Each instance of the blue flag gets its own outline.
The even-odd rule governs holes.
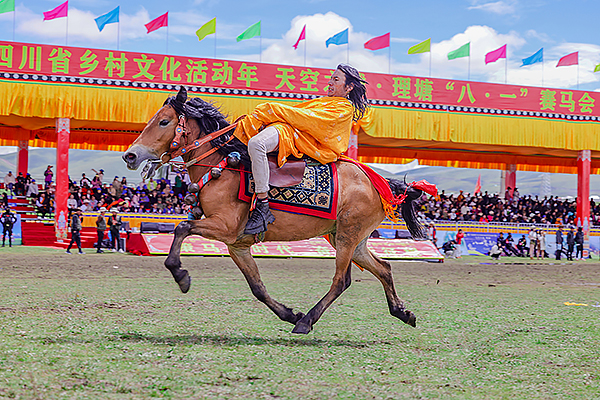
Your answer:
[[[96,18],[95,20],[98,27],[99,31],[102,31],[106,24],[114,23],[118,23],[119,21],[119,10],[120,6],[117,6],[115,9],[107,13]]]
[[[330,44],[340,45],[344,44],[348,44],[348,28],[338,33],[326,40],[326,47],[329,47]]]
[[[543,62],[543,48],[542,48],[534,54],[529,57],[522,59],[523,64],[520,67],[534,64],[539,62]]]

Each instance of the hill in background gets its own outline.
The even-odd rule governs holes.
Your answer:
[[[457,193],[461,190],[472,193],[479,175],[481,174],[482,191],[493,193],[499,192],[501,171],[497,170],[479,170],[455,168],[420,166],[415,162],[405,166],[395,165],[373,165],[376,171],[388,178],[403,179],[406,173],[408,182],[424,179],[437,185],[439,190],[443,190],[447,193]],[[82,172],[92,179],[94,173],[91,169],[105,169],[105,182],[111,182],[116,175],[120,177],[126,176],[129,183],[141,183],[140,171],[129,171],[121,158],[121,153],[104,151],[80,150],[69,150],[69,174],[72,179],[80,180]],[[517,174],[517,186],[521,194],[542,195],[550,183],[550,193],[561,197],[570,196],[576,197],[577,191],[577,175],[563,174],[546,174],[534,172],[519,172]],[[29,151],[29,171],[36,180],[43,181],[43,173],[47,165],[56,165],[56,148],[36,148]],[[16,152],[0,155],[0,174],[3,179],[9,170],[16,171]],[[591,180],[590,195],[600,195],[600,176],[592,175]]]

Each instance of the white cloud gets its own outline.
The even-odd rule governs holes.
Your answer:
[[[496,14],[503,15],[511,14],[515,14],[516,10],[516,0],[508,1],[501,1],[482,3],[481,1],[475,0],[472,6],[468,7],[469,10],[479,10]]]

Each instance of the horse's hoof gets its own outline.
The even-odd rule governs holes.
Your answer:
[[[186,293],[189,291],[191,284],[191,278],[188,272],[186,271],[185,270],[185,275],[179,280],[177,282],[182,293]]]
[[[301,312],[297,312],[299,313],[295,314],[295,319],[293,323],[294,323],[294,325],[303,318],[304,318],[305,314]]]
[[[403,322],[413,327],[416,327],[416,316],[411,311],[407,310],[404,311],[406,318],[406,320],[403,319]]]
[[[297,334],[308,334],[312,329],[312,327],[308,324],[301,322],[297,322],[292,332],[292,333]]]

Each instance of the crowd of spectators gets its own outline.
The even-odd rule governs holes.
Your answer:
[[[508,191],[503,198],[497,194],[479,193],[471,195],[462,191],[457,195],[453,194],[446,194],[442,190],[438,198],[430,197],[421,199],[418,208],[418,214],[421,219],[426,220],[471,221],[484,223],[495,222],[575,225],[576,211],[576,200],[564,200],[554,196],[546,196],[541,198],[536,195],[521,196],[516,187],[514,191]],[[591,225],[600,225],[600,204],[590,200]]]
[[[508,189],[503,197],[497,194],[479,193],[473,195],[462,191],[458,195],[441,192],[438,197],[423,197],[418,204],[418,216],[423,220],[470,221],[487,223],[496,222],[575,225],[576,201],[559,199],[555,196],[538,197],[529,195],[521,196],[516,188],[512,190]],[[82,211],[96,211],[103,207],[109,210],[115,208],[120,212],[175,214],[187,214],[187,207],[183,202],[189,182],[189,178],[186,173],[170,174],[171,179],[151,179],[136,185],[128,183],[126,178],[115,176],[110,184],[105,181],[104,170],[91,170],[95,173],[91,179],[83,172],[80,179],[70,179],[68,207],[71,211],[79,207]],[[43,189],[38,190],[38,184],[29,174],[16,176],[10,171],[4,178],[5,187],[15,194],[30,197],[35,201],[39,214],[45,216],[53,212],[54,190],[52,166],[48,166],[45,172]],[[600,225],[600,205],[590,200],[591,225]]]

